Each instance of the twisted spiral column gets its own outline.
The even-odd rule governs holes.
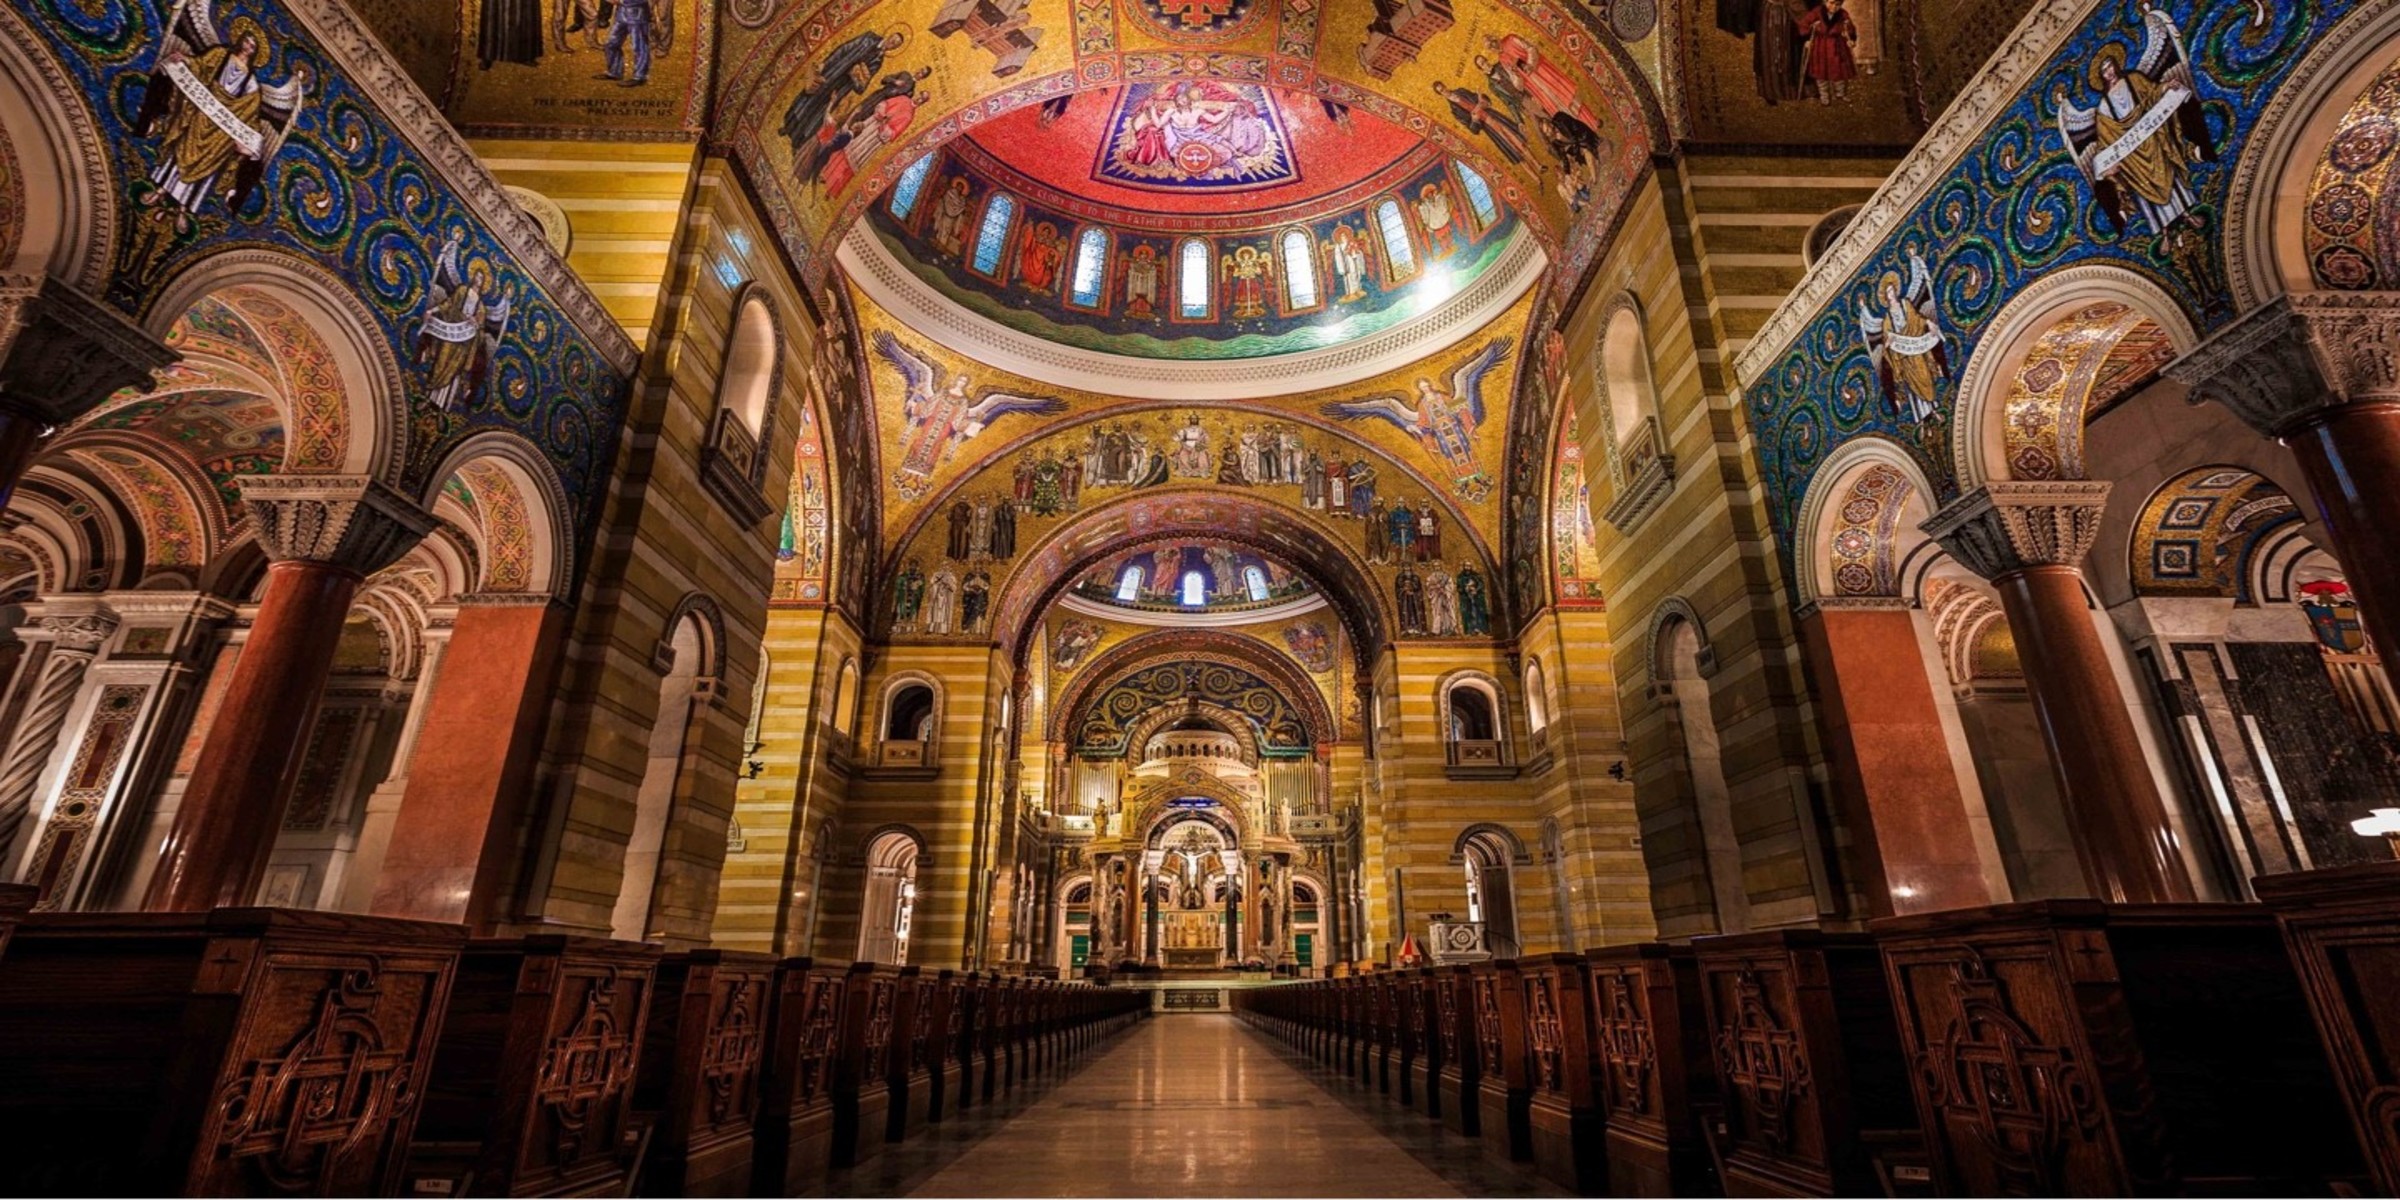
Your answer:
[[[35,627],[50,636],[51,646],[33,693],[18,722],[16,735],[0,762],[0,864],[8,864],[17,848],[18,837],[33,806],[39,782],[55,752],[67,718],[100,647],[118,623],[113,616],[95,613],[39,617]]]

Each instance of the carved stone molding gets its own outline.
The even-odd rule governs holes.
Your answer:
[[[2079,567],[2094,542],[2111,485],[2105,481],[1995,481],[1950,502],[1919,527],[1966,567],[1987,579],[2034,567],[2051,566]]]
[[[12,276],[0,281],[0,405],[30,414],[53,427],[63,426],[92,410],[122,387],[149,388],[155,372],[178,360],[180,355],[121,314],[55,277]]]
[[[1816,613],[1831,611],[1874,611],[1907,610],[1913,607],[1910,601],[1899,596],[1863,595],[1844,595],[1840,596],[1820,596],[1801,605],[1794,609],[1794,620],[1805,620]]]
[[[1629,533],[1648,515],[1662,506],[1673,491],[1675,459],[1671,455],[1652,453],[1633,465],[1617,495],[1604,511],[1603,519],[1621,532]]]
[[[271,560],[321,562],[369,574],[393,563],[436,527],[437,519],[407,497],[381,483],[365,477],[323,476],[246,476],[239,479],[242,499],[262,548]]]
[[[2280,296],[2219,331],[2166,369],[2167,376],[2189,386],[2192,403],[2218,402],[2264,436],[2282,438],[2330,409],[2347,403],[2400,401],[2400,293],[2315,293]]]
[[[41,634],[46,635],[58,652],[94,655],[118,627],[119,617],[102,609],[82,612],[41,616],[35,619],[34,625]]]

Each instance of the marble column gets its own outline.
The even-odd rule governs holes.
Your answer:
[[[19,636],[47,644],[5,754],[0,756],[0,871],[8,871],[24,850],[21,840],[31,832],[34,803],[91,665],[118,625],[118,617],[95,599],[88,603],[39,617]]]
[[[149,388],[154,372],[178,360],[179,355],[121,313],[55,278],[18,276],[0,279],[0,505],[5,501],[51,432],[83,416],[121,388]]]
[[[2262,436],[2278,440],[2291,450],[2309,484],[2310,498],[2333,540],[2367,632],[2379,647],[2400,647],[2400,482],[2400,292],[2288,294],[2254,310],[2167,367],[2166,375],[2189,386],[2192,403],[2220,403]]]
[[[2080,566],[2096,535],[2111,485],[2098,481],[1995,481],[1946,505],[1922,525],[1954,558],[1994,584],[2016,644],[2066,807],[2075,826],[2079,856],[2093,896],[2123,903],[2181,902],[2195,899],[2157,783],[2149,768],[2132,716],[2087,603]]]
[[[1945,729],[1906,601],[1896,597],[1825,597],[1804,608],[1797,622],[1818,697],[1837,803],[1856,847],[1871,915],[1879,916],[1980,906],[1992,901]]]
[[[533,783],[537,753],[553,698],[568,611],[543,595],[476,595],[460,601],[439,681],[434,685],[406,773],[408,787],[383,858],[370,909],[372,914],[467,924],[482,932],[499,916],[505,877]]]
[[[300,766],[304,733],[311,727],[353,597],[366,575],[395,561],[432,528],[433,517],[411,501],[376,481],[356,477],[256,476],[241,479],[243,501],[271,565],[247,643],[224,695],[221,712],[199,754],[143,904],[150,911],[192,911],[252,903],[273,847],[274,835]]]

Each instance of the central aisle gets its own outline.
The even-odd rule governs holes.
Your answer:
[[[1348,1098],[1328,1090],[1346,1085],[1312,1066],[1306,1074],[1272,1042],[1228,1015],[1161,1015],[1144,1022],[924,1180],[911,1194],[926,1196],[1367,1196],[1556,1195],[1525,1172],[1483,1161],[1475,1144],[1442,1134],[1432,1121],[1355,1091]]]

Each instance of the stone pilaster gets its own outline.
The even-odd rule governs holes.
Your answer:
[[[51,427],[61,427],[88,412],[121,388],[149,388],[154,372],[178,360],[179,355],[122,314],[55,278],[0,278],[0,408],[25,414]]]
[[[2265,437],[2284,438],[2346,404],[2400,402],[2400,293],[2314,293],[2283,296],[2246,314],[2166,368],[2165,375],[2188,386],[2192,403],[2219,403]]]
[[[0,871],[12,862],[42,777],[46,772],[89,668],[119,623],[115,614],[97,603],[36,618],[32,629],[20,631],[50,643],[34,686],[4,756],[0,756]]]
[[[435,519],[413,500],[377,481],[365,477],[275,475],[241,477],[241,496],[263,550],[273,562],[300,561],[323,563],[365,576],[396,561],[435,527]]]
[[[2104,481],[1996,481],[1947,503],[1920,527],[1965,566],[1987,580],[2034,567],[2053,566],[2079,568],[2096,537],[2111,485]]]

